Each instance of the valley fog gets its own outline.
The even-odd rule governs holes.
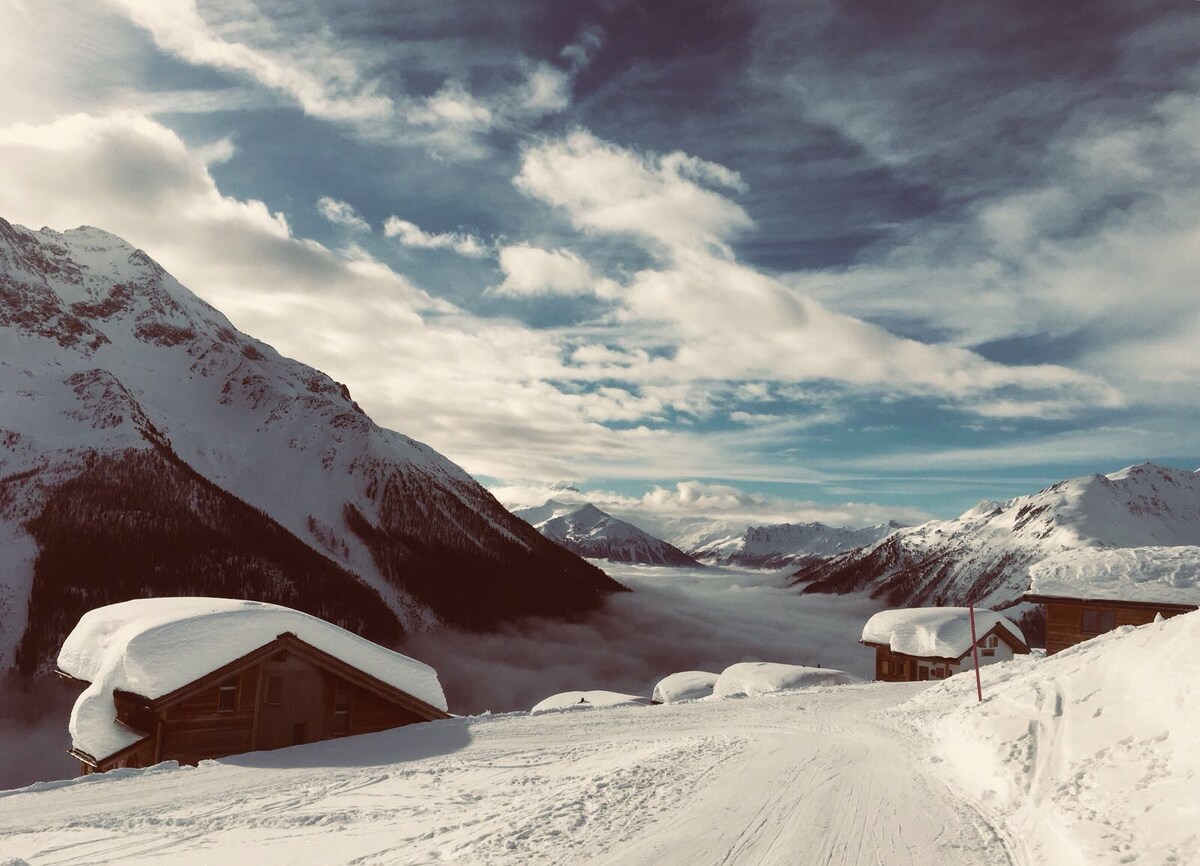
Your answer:
[[[649,696],[657,680],[673,672],[696,669],[719,672],[731,664],[746,661],[770,661],[838,668],[869,679],[873,676],[873,654],[857,641],[869,616],[887,605],[862,595],[803,595],[786,585],[786,574],[719,568],[691,569],[639,566],[596,561],[608,574],[634,591],[611,596],[601,610],[576,623],[529,620],[497,632],[480,634],[455,629],[408,636],[399,649],[437,668],[452,712],[464,714],[526,710],[546,696],[565,690],[605,689]]]

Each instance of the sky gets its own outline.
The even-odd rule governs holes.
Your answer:
[[[243,330],[343,381],[374,420],[428,443],[474,474],[511,507],[536,504],[567,485],[619,515],[651,522],[696,515],[755,523],[814,520],[851,525],[955,515],[984,498],[1005,499],[1074,476],[1151,460],[1194,469],[1200,464],[1200,10],[1196,2],[707,2],[369,2],[365,0],[0,0],[0,217],[34,228],[98,225],[141,247]]]

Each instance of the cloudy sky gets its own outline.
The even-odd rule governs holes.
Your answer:
[[[980,499],[1013,496],[1065,477],[1153,459],[1190,468],[1200,465],[1200,10],[1196,2],[710,2],[699,0],[493,3],[341,0],[0,0],[0,216],[31,227],[103,226],[143,248],[242,329],[344,381],[376,421],[428,442],[475,474],[509,504],[530,504],[564,481],[626,516],[699,513],[760,522],[811,519],[854,524],[957,513]]]

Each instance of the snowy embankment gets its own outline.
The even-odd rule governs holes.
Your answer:
[[[1200,612],[1140,627],[1125,627],[1047,658],[1024,658],[983,668],[984,703],[976,703],[974,677],[962,674],[931,688],[893,713],[926,731],[951,780],[1017,843],[1028,863],[1082,864],[1129,863],[1162,864],[1200,863],[1200,685],[1195,674],[1200,651]]]

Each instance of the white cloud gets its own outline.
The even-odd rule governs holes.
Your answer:
[[[735,232],[749,228],[753,222],[740,206],[698,182],[740,188],[740,178],[730,170],[681,153],[643,156],[600,140],[585,130],[577,130],[561,139],[544,141],[526,150],[515,184],[525,193],[562,209],[577,227],[588,230],[631,234],[673,250],[713,249],[728,255],[727,239]]]
[[[487,244],[472,234],[459,232],[439,233],[426,232],[414,223],[392,215],[384,222],[384,233],[387,237],[396,239],[402,246],[421,249],[442,249],[449,250],[469,258],[482,258],[490,255],[490,249]]]
[[[348,203],[326,196],[317,201],[317,210],[326,220],[355,232],[367,233],[371,232],[371,225],[358,214],[356,210]]]
[[[503,246],[499,252],[499,265],[505,280],[488,291],[498,296],[515,297],[550,295],[614,297],[620,288],[611,280],[598,277],[584,260],[569,250],[547,250],[525,244]]]
[[[750,492],[733,484],[687,480],[668,485],[655,485],[639,496],[600,489],[582,490],[563,490],[560,485],[549,485],[532,482],[515,482],[492,486],[491,493],[511,508],[540,505],[549,499],[571,504],[590,502],[599,508],[661,537],[687,533],[702,522],[717,522],[721,530],[733,534],[751,525],[812,522],[817,521],[834,526],[867,526],[894,520],[913,525],[930,519],[931,515],[918,508],[885,506],[867,502],[823,502]]]
[[[148,31],[160,48],[189,62],[247,75],[262,85],[293,97],[308,114],[330,120],[375,122],[391,118],[396,108],[391,98],[378,92],[378,83],[364,79],[344,46],[334,46],[329,33],[321,28],[308,35],[290,32],[282,37],[270,21],[245,4],[210,10],[210,15],[225,19],[215,26],[205,19],[193,0],[112,0],[131,20]]]
[[[832,310],[777,279],[734,261],[725,241],[748,222],[748,216],[728,198],[701,183],[740,189],[740,177],[727,168],[680,153],[659,157],[638,155],[578,130],[560,140],[544,142],[527,150],[515,184],[528,194],[561,208],[579,229],[641,237],[657,250],[662,264],[636,273],[621,292],[616,317],[622,326],[637,329],[658,326],[660,340],[675,347],[670,358],[660,356],[626,366],[625,377],[644,382],[703,380],[836,381],[864,388],[895,389],[908,394],[949,398],[965,409],[992,415],[1063,416],[1087,407],[1121,405],[1122,397],[1099,377],[1052,365],[1005,366],[958,347],[928,344],[895,336],[881,328]],[[596,375],[584,362],[580,375]]]

